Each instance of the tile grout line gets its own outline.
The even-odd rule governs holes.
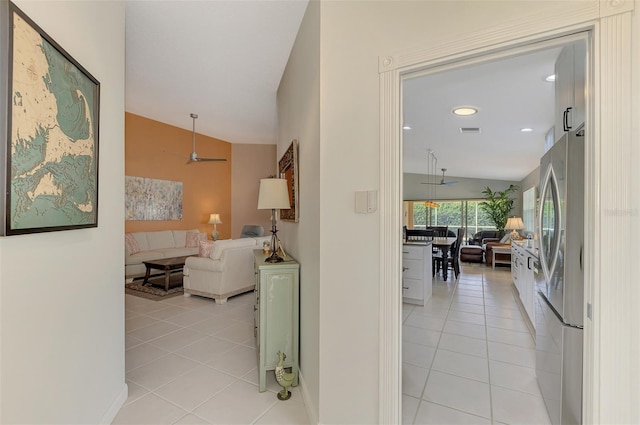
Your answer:
[[[455,282],[454,288],[449,299],[447,310],[440,333],[440,336],[438,337],[438,341],[435,348],[433,357],[430,363],[424,385],[419,398],[418,407],[414,415],[411,423],[415,424],[420,407],[420,406],[424,401],[424,393],[426,389],[427,384],[431,375],[433,363],[435,362],[435,358],[439,347],[447,320],[448,317],[451,310],[451,306],[453,301],[453,297],[457,289],[458,285],[459,277]],[[446,284],[446,281],[443,282]]]
[[[484,272],[482,276],[483,309],[484,313],[485,331],[486,350],[487,360],[488,383],[489,385],[490,419],[491,423],[495,423],[494,416],[492,386],[490,361],[489,346],[488,328],[486,311],[485,284],[486,278]]]

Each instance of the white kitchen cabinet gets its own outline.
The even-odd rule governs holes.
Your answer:
[[[263,393],[266,389],[266,372],[275,369],[279,362],[278,351],[285,353],[286,357],[284,368],[291,368],[296,375],[293,385],[298,385],[299,328],[299,264],[288,255],[285,262],[277,263],[267,263],[263,260],[269,255],[263,254],[262,250],[254,250],[254,269],[256,277],[254,315],[254,334],[258,359],[259,391]]]
[[[413,304],[424,305],[431,298],[432,292],[432,244],[429,242],[421,242],[414,244],[408,243],[404,244],[402,249],[403,265],[402,286],[403,302]]]
[[[578,42],[563,48],[555,64],[555,73],[556,77],[555,86],[555,133],[554,138],[556,142],[566,131],[575,131],[584,123],[585,117],[585,80],[586,46],[585,42]]]
[[[536,299],[535,288],[534,270],[536,259],[535,255],[522,245],[516,242],[512,242],[511,246],[512,270],[512,275],[514,283],[518,291],[520,299],[523,305],[532,325],[535,326],[535,303]]]

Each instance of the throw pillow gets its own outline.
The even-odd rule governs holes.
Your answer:
[[[199,247],[199,242],[208,240],[207,239],[207,234],[205,233],[201,233],[189,231],[186,235],[186,247],[189,248],[194,248]]]
[[[126,233],[125,236],[125,244],[129,255],[132,255],[141,251],[138,244],[136,240],[131,233]]]
[[[206,240],[204,241],[200,241],[199,244],[199,257],[209,257],[213,248],[214,244],[214,241],[210,241]]]

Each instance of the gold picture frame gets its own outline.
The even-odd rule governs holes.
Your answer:
[[[294,139],[287,150],[279,161],[279,177],[287,180],[287,183],[291,208],[289,209],[280,209],[280,220],[299,222],[299,198],[298,183],[299,179],[298,158],[298,141]]]

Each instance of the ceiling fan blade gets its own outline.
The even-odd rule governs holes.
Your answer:
[[[451,186],[459,183],[459,181],[448,181],[446,182],[442,182],[441,185],[446,186]]]
[[[197,156],[196,149],[196,138],[195,125],[195,121],[198,117],[197,114],[191,113],[190,115],[192,119],[193,123],[192,140],[192,151],[189,159],[186,164],[189,164],[195,162],[225,162],[228,160],[224,158],[202,158]]]

